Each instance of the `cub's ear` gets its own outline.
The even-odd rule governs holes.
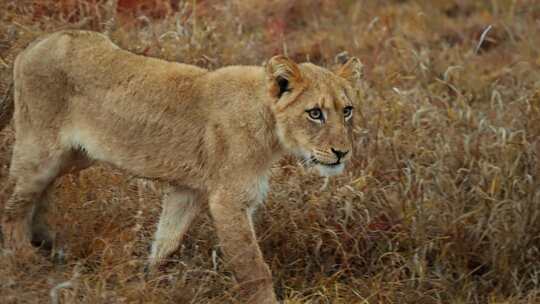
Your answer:
[[[286,93],[292,92],[300,88],[303,81],[299,66],[292,60],[282,55],[273,56],[265,65],[266,75],[270,95],[275,98],[279,99]]]
[[[341,77],[347,79],[351,84],[355,85],[359,83],[362,78],[363,74],[363,65],[359,59],[355,57],[351,57],[337,70],[336,74]]]

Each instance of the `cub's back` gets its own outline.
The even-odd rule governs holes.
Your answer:
[[[53,71],[67,61],[71,61],[70,56],[78,49],[91,48],[94,50],[108,51],[119,48],[105,36],[97,32],[83,31],[60,31],[38,38],[27,46],[17,57],[15,63],[15,73],[20,72],[24,72],[27,77],[29,72],[39,73],[52,72],[47,69],[53,69]],[[86,59],[91,61],[91,57]]]
[[[61,31],[43,37],[35,41],[16,58],[14,75],[16,95],[16,108],[27,101],[29,108],[38,109],[42,115],[50,115],[57,116],[63,112],[65,102],[71,102],[70,111],[78,110],[83,113],[93,110],[97,112],[121,112],[129,120],[144,120],[146,116],[152,116],[154,112],[167,108],[171,114],[176,114],[176,109],[185,108],[188,102],[193,107],[193,101],[197,99],[198,91],[193,87],[194,79],[208,71],[195,66],[171,62],[138,55],[119,48],[105,36],[97,32],[83,31]],[[40,105],[43,101],[48,104]]]

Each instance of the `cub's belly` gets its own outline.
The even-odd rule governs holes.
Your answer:
[[[132,174],[143,177],[177,182],[187,184],[200,184],[204,178],[204,170],[197,162],[188,155],[181,155],[171,147],[153,142],[155,138],[136,137],[97,129],[77,127],[70,127],[61,131],[61,138],[62,146],[66,149],[83,151],[90,159],[107,163],[124,170]]]

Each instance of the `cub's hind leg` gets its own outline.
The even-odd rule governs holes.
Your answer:
[[[51,181],[42,194],[40,198],[36,202],[32,211],[31,234],[31,241],[33,246],[42,248],[49,251],[53,249],[54,238],[52,233],[50,231],[47,222],[47,214],[49,210],[51,202],[51,194],[54,187],[54,181]],[[93,162],[87,157],[85,153],[79,150],[75,150],[70,153],[66,153],[61,159],[61,163],[58,174],[55,176],[58,178],[68,173],[74,173],[84,169],[92,165]]]
[[[48,211],[50,202],[49,199],[53,181],[51,181],[50,185],[46,187],[46,188],[41,195],[35,202],[31,212],[30,232],[31,234],[31,243],[34,247],[38,247],[42,248],[46,250],[52,250],[54,241],[54,238],[49,229],[46,219],[46,215]]]
[[[201,210],[201,205],[202,195],[197,191],[185,188],[172,188],[170,192],[165,195],[162,205],[162,211],[153,243],[147,267],[147,270],[153,271],[167,257],[178,248],[184,235],[187,231],[190,225]]]
[[[10,179],[14,184],[13,192],[4,207],[2,226],[5,247],[12,249],[30,248],[34,236],[34,244],[40,245],[51,240],[43,216],[47,208],[46,191],[65,166],[69,158],[69,151],[64,151],[48,142],[32,137],[31,139],[17,136],[14,148],[10,170]]]

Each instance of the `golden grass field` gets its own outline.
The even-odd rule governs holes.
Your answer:
[[[195,64],[212,69],[231,64],[260,64],[274,54],[283,53],[298,61],[310,61],[326,67],[335,66],[336,54],[345,51],[360,58],[366,66],[357,113],[355,158],[345,175],[325,181],[290,158],[282,159],[273,170],[270,197],[257,214],[257,230],[264,255],[273,272],[277,295],[286,303],[540,303],[540,75],[540,2],[533,0],[425,0],[421,1],[375,0],[221,1],[215,0],[183,1],[145,0],[147,8],[134,8],[131,1],[120,1],[124,8],[115,9],[112,2],[95,0],[0,1],[0,75],[4,84],[10,81],[10,64],[21,40],[63,28],[81,28],[106,32],[117,44],[139,54]],[[145,281],[142,270],[160,207],[160,185],[136,179],[107,166],[98,166],[57,181],[50,221],[57,231],[58,246],[64,248],[65,263],[59,264],[46,257],[19,258],[6,250],[0,251],[0,303],[237,303],[234,279],[221,257],[215,233],[207,213],[196,222],[180,249],[157,277]],[[0,134],[0,189],[0,208],[8,197],[7,175],[14,132],[10,126]]]

